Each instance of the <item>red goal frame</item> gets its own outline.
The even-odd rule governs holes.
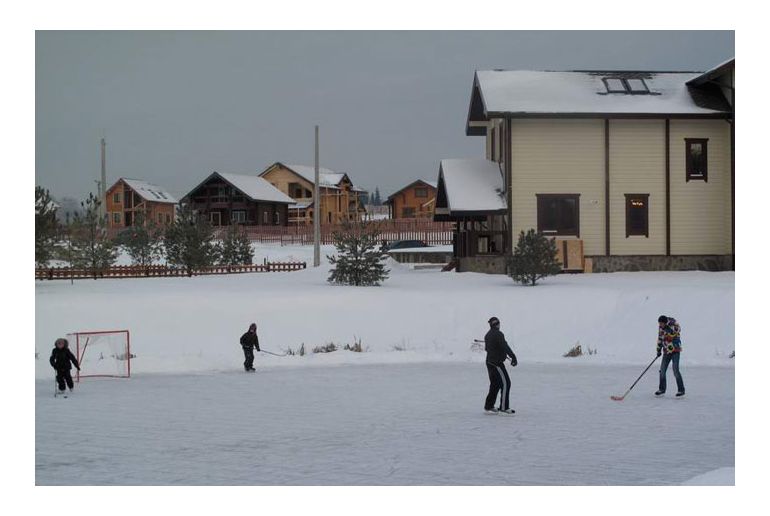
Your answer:
[[[106,330],[98,331],[76,332],[68,334],[75,337],[75,356],[80,364],[87,348],[87,342],[82,345],[82,352],[81,349],[81,338],[95,335],[116,334],[125,334],[126,340],[126,354],[127,368],[126,375],[96,374],[81,374],[77,369],[76,377],[76,381],[79,382],[81,378],[130,378],[131,372],[131,359],[130,336],[130,330]]]

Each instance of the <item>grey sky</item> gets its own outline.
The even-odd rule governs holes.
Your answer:
[[[349,174],[355,184],[373,190],[378,185],[384,195],[414,178],[435,178],[440,158],[481,156],[483,152],[482,138],[463,135],[474,69],[596,69],[705,70],[734,55],[734,32],[713,32],[36,32],[36,183],[49,188],[55,196],[85,197],[99,175],[99,139],[104,133],[108,143],[108,183],[122,176],[144,179],[183,195],[213,170],[255,174],[274,161],[313,164],[313,124],[321,124],[321,165]]]

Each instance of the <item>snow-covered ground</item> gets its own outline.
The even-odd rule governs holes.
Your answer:
[[[184,278],[89,280],[36,283],[37,483],[311,484],[677,484],[714,469],[734,466],[734,360],[727,357],[734,349],[734,273],[628,273],[557,276],[534,288],[517,286],[504,276],[417,271],[390,261],[391,277],[382,287],[356,288],[327,285],[328,266],[296,272]],[[52,399],[52,372],[46,361],[54,339],[69,332],[130,328],[133,359],[131,380],[84,380],[70,400]],[[514,406],[520,413],[514,418],[486,417],[479,412],[487,382],[482,354],[471,350],[472,340],[484,336],[490,315],[497,315],[521,363],[512,373]],[[682,369],[688,391],[687,400],[653,399],[657,376],[652,370],[623,403],[609,401],[609,395],[622,393],[654,355],[657,316],[663,313],[676,317],[682,325],[684,349]],[[332,341],[340,346],[360,338],[367,351],[289,357],[257,356],[258,375],[244,375],[238,337],[256,320],[263,349],[278,352],[305,344],[306,350]],[[312,247],[258,246],[256,261],[312,260]],[[599,354],[574,358],[561,357],[577,342]]]

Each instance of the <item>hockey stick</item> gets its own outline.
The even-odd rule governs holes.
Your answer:
[[[622,396],[611,396],[611,399],[615,401],[623,401],[624,399],[630,392],[638,382],[646,373],[655,362],[659,356],[657,354],[652,362],[647,366],[637,379]]]
[[[264,350],[260,350],[260,352],[269,354],[275,356],[281,357],[286,356],[286,353],[282,354],[279,354]]]

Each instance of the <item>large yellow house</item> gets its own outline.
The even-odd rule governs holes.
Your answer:
[[[281,162],[274,162],[259,175],[279,190],[293,199],[296,204],[290,207],[289,225],[302,225],[313,224],[313,210],[317,209],[313,197],[315,170],[313,166],[285,164]],[[320,167],[319,174],[320,208],[321,224],[337,224],[346,221],[359,220],[366,211],[361,196],[367,192],[354,186],[348,175]]]
[[[734,58],[706,72],[594,71],[543,72],[539,71],[477,71],[474,78],[465,134],[485,137],[486,159],[442,161],[439,172],[435,219],[457,221],[455,252],[458,270],[505,272],[505,261],[520,232],[532,228],[555,238],[569,260],[568,269],[602,271],[637,270],[732,269],[734,264]]]

